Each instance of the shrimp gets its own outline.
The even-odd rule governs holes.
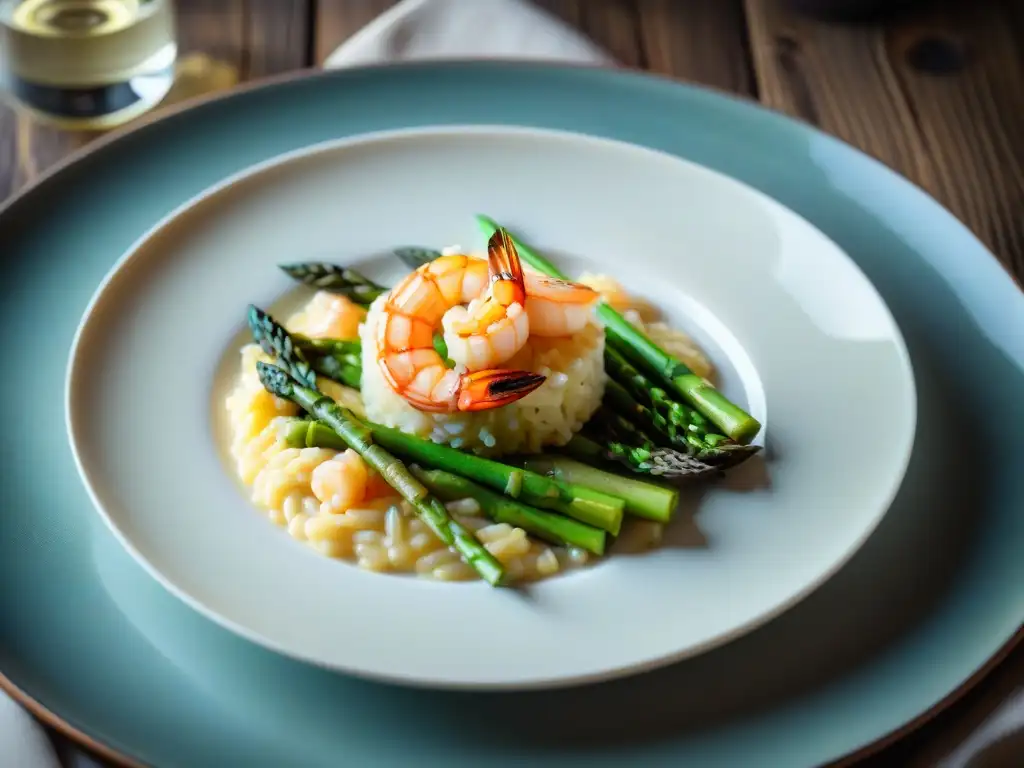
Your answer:
[[[589,321],[593,307],[601,298],[600,294],[589,286],[521,269],[519,256],[511,239],[503,230],[499,230],[490,241],[499,238],[506,253],[505,261],[518,267],[519,286],[525,289],[525,310],[528,320],[529,333],[541,337],[554,337],[569,336],[582,330]]]
[[[363,500],[366,494],[369,477],[368,467],[358,453],[350,448],[342,453],[318,465],[311,473],[311,489],[316,498],[336,513],[342,512]]]
[[[303,330],[310,338],[354,339],[358,337],[358,328],[365,315],[366,311],[345,297],[322,291],[316,294],[306,311],[304,321],[306,326]]]
[[[525,309],[529,319],[530,334],[542,337],[552,337],[569,336],[582,330],[589,322],[593,308],[600,299],[600,294],[586,285],[550,277],[526,270],[524,274],[526,297]]]
[[[369,468],[368,473],[368,479],[365,490],[363,501],[365,502],[382,498],[394,495],[395,491],[385,478],[375,470]]]
[[[472,302],[482,293],[490,276],[489,262],[460,254],[441,257],[416,269],[389,293],[377,329],[378,364],[390,387],[419,410],[434,412],[477,411],[500,407],[520,399],[541,385],[546,377],[532,372],[491,368],[461,373],[448,368],[433,344],[434,333],[451,307]],[[469,324],[475,318],[491,318],[492,313],[500,320],[499,309],[513,306],[522,287],[513,274],[495,274],[486,297],[474,307],[474,316],[461,319]],[[492,261],[497,263],[501,239],[497,232],[489,244],[489,253],[496,254]],[[492,323],[484,327],[485,334],[489,329]],[[514,254],[514,248],[505,252]]]
[[[529,322],[524,306],[526,298],[521,263],[507,233],[502,232],[500,236],[496,235],[489,244],[488,263],[492,283],[484,296],[474,300],[466,307],[457,305],[448,310],[443,317],[444,337],[450,359],[472,371],[491,368],[510,359],[524,346],[529,336]]]

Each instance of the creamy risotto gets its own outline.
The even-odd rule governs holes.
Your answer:
[[[585,273],[576,284],[520,270],[513,246],[509,264],[468,256],[448,254],[423,263],[393,289],[382,288],[350,270],[317,263],[283,267],[293,278],[322,289],[281,325],[254,307],[249,321],[256,341],[241,348],[239,375],[225,403],[230,423],[230,451],[238,477],[257,506],[294,539],[329,557],[348,560],[369,571],[416,574],[450,582],[480,578],[461,536],[476,538],[472,546],[513,581],[536,580],[592,562],[605,554],[605,541],[656,544],[673,511],[678,492],[641,479],[626,479],[596,467],[615,458],[637,474],[658,475],[657,454],[668,454],[680,476],[738,445],[713,431],[701,414],[672,403],[674,423],[659,408],[666,393],[653,387],[635,389],[636,380],[617,367],[593,308],[602,299],[710,387],[715,374],[709,360],[687,335],[661,321],[652,305],[633,298],[610,276]],[[315,409],[324,396],[350,412],[347,423],[374,436],[364,445]],[[582,440],[598,461],[546,463],[549,453]],[[463,532],[455,535],[419,507],[428,490],[446,500],[442,517]],[[366,451],[379,444],[405,458],[400,478]],[[264,377],[272,370],[308,393],[304,402],[290,385],[278,389]],[[448,494],[429,483],[448,477]],[[655,427],[663,432],[659,446],[647,435]],[[422,491],[398,493],[409,481]],[[593,439],[595,422],[607,437]],[[632,517],[620,531],[624,513]]]
[[[353,561],[367,570],[417,574],[450,581],[476,579],[476,573],[436,537],[399,496],[351,450],[343,452],[324,448],[290,448],[284,435],[291,419],[300,415],[298,406],[267,393],[256,374],[256,361],[271,362],[271,358],[255,343],[241,349],[241,373],[226,402],[231,427],[231,452],[240,480],[249,488],[253,502],[266,512],[270,520],[326,556]],[[480,515],[479,505],[470,498],[445,504],[454,517],[475,534],[515,579],[534,580],[588,563],[592,556],[581,548],[552,546],[528,536],[523,529],[489,521]],[[366,312],[344,298],[321,292],[284,323],[288,331],[313,337],[355,338]],[[319,382],[321,390],[359,415],[367,415],[359,391],[328,380]],[[545,353],[543,360],[553,360],[554,353]]]

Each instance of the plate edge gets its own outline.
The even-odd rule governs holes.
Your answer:
[[[905,479],[915,445],[918,416],[917,378],[903,332],[881,293],[852,257],[812,222],[755,187],[718,170],[666,151],[618,139],[575,132],[570,130],[487,123],[483,124],[431,125],[369,131],[346,137],[329,139],[277,154],[225,177],[178,205],[137,238],[105,274],[83,313],[68,352],[64,393],[65,427],[77,472],[95,511],[124,550],[167,592],[207,619],[242,638],[288,658],[361,679],[414,688],[498,692],[550,690],[584,686],[651,672],[695,657],[728,644],[759,629],[796,607],[838,574],[866,544],[887,515]],[[228,194],[264,174],[317,155],[386,142],[402,142],[409,138],[443,136],[453,133],[486,136],[494,131],[525,137],[540,136],[562,141],[617,147],[617,151],[649,155],[663,162],[675,163],[736,186],[748,196],[799,221],[832,246],[840,258],[861,277],[891,326],[899,357],[908,378],[910,406],[909,438],[893,485],[888,491],[880,513],[828,569],[768,610],[690,648],[597,673],[589,672],[569,676],[537,678],[507,682],[445,679],[366,670],[350,664],[342,665],[298,652],[215,609],[156,566],[152,558],[141,551],[106,509],[80,450],[79,429],[73,406],[75,383],[79,377],[79,350],[92,318],[112,283],[134,262],[152,240],[195,210],[198,205]]]

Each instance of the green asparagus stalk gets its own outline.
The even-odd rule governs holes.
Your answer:
[[[704,443],[698,434],[687,432],[672,432],[663,418],[632,397],[617,381],[610,379],[606,382],[604,401],[612,411],[629,421],[646,434],[650,442],[656,444],[660,442],[697,456],[711,447]]]
[[[567,454],[587,464],[607,463],[624,467],[633,473],[674,480],[693,481],[718,476],[722,473],[722,467],[711,465],[687,454],[672,449],[628,444],[621,441],[611,440],[588,429],[587,434],[576,434],[563,449]]]
[[[280,437],[292,448],[323,448],[341,452],[348,448],[348,444],[331,428],[325,424],[308,418],[294,417],[286,420],[283,428],[279,433]]]
[[[398,257],[405,265],[414,270],[426,263],[429,263],[442,256],[441,252],[436,250],[422,247],[401,247],[393,250],[394,255]]]
[[[316,373],[356,389],[361,385],[361,345],[360,340],[312,339],[294,334],[292,336],[294,346],[302,352],[311,367]]]
[[[248,323],[254,339],[266,353],[277,358],[287,369],[290,375],[307,386],[316,387],[316,373],[351,387],[359,388],[361,379],[361,366],[359,354],[360,344],[358,340],[350,341],[308,338],[291,334],[271,316],[254,305],[250,305],[247,314]]]
[[[643,426],[639,425],[618,411],[612,405],[603,404],[591,418],[587,425],[588,429],[606,439],[616,441],[650,450],[658,447],[655,441]]]
[[[693,479],[697,476],[694,470],[702,471],[705,465],[724,470],[738,465],[759,451],[761,447],[754,445],[741,445],[730,440],[711,446],[690,436],[691,443],[686,443],[680,448],[661,444],[653,430],[648,431],[649,415],[644,416],[645,408],[634,401],[622,399],[620,387],[617,391],[614,382],[608,382],[609,387],[606,393],[611,395],[587,425],[587,431],[600,442],[609,442],[608,449],[620,458],[635,462],[639,456],[641,461],[649,461],[649,455],[657,450],[664,463],[670,459],[672,464],[679,468],[675,474]],[[679,456],[689,456],[696,462],[680,462]],[[630,414],[635,420],[623,416],[624,412]]]
[[[722,468],[734,467],[758,452],[761,446],[743,445],[717,434],[701,434],[696,430],[671,436],[661,417],[630,397],[629,393],[615,381],[609,380],[606,387],[605,401],[612,407],[606,408],[601,412],[613,411],[616,417],[614,426],[622,439],[642,444],[649,448],[656,445],[675,448],[705,463]],[[659,437],[664,437],[670,444],[665,446]]]
[[[612,385],[609,389],[618,393],[623,413],[617,413],[614,408],[604,408],[596,414],[590,427],[591,435],[604,446],[601,458],[615,461],[636,473],[649,474],[653,471],[666,477],[678,477],[693,478],[705,462],[723,469],[734,466],[760,450],[758,446],[741,446],[719,435],[700,437],[701,445],[686,443],[682,446],[689,453],[695,453],[700,462],[680,462],[676,452],[657,445],[657,441],[642,428],[621,414],[645,414],[636,401],[623,399],[621,393]],[[317,372],[358,390],[361,383],[361,365],[358,353],[333,355],[333,361],[322,357],[313,357],[310,363]],[[297,349],[325,350],[330,348],[330,343],[323,340],[308,340],[295,336],[294,345]],[[340,349],[353,349],[358,347],[359,341],[337,341]],[[269,316],[264,316],[264,322],[272,328],[278,327]],[[648,414],[641,421],[651,423],[655,417]],[[600,425],[603,433],[595,433],[595,425]],[[697,412],[690,412],[698,419],[702,418]],[[615,434],[615,439],[609,441],[609,434]],[[288,364],[287,355],[281,361]],[[691,438],[700,432],[691,432]]]
[[[352,388],[359,389],[361,385],[361,366],[357,363],[353,365],[338,357],[329,355],[311,358],[310,364],[316,373]]]
[[[374,442],[370,429],[352,413],[314,388],[306,386],[292,378],[285,370],[274,365],[258,362],[257,367],[260,379],[266,389],[276,396],[296,403],[314,418],[328,426],[354,450],[396,490],[414,509],[417,514],[444,544],[453,547],[470,566],[486,581],[494,587],[505,582],[505,572],[502,566],[475,537],[472,533],[451,518],[443,504],[415,477],[403,463]]]
[[[343,356],[348,355],[358,362],[362,347],[359,339],[346,340],[325,338],[311,338],[296,334],[291,334],[294,346],[302,350],[310,356],[321,355]]]
[[[590,437],[578,435],[567,445],[567,452],[586,462],[612,462],[638,474],[645,474],[670,479],[674,478],[691,480],[717,474],[719,470],[737,463],[745,457],[740,451],[752,453],[758,449],[754,446],[734,446],[726,461],[714,457],[717,467],[672,449],[657,447],[643,431],[618,414],[602,409],[587,428]],[[307,445],[340,449],[344,448],[330,429],[322,425],[310,427],[311,441]],[[299,444],[306,439],[307,421],[293,426],[290,439]],[[546,503],[542,500],[533,504],[547,508],[557,508],[558,502]],[[352,374],[353,386],[358,389],[359,373],[357,369]],[[610,431],[625,439],[609,439]],[[432,451],[443,447],[430,443]],[[456,452],[472,460],[477,457]],[[630,499],[624,499],[627,508]]]
[[[669,355],[638,329],[627,321],[606,303],[598,307],[597,314],[606,323],[606,334],[611,344],[650,369],[679,397],[690,403],[729,437],[739,443],[746,445],[760,432],[761,424],[744,410],[730,401],[709,382],[689,369],[683,362]],[[621,325],[610,323],[611,313],[623,321]]]
[[[267,354],[277,358],[285,367],[290,376],[311,389],[316,387],[316,375],[302,350],[297,345],[289,333],[269,315],[254,305],[249,305],[247,313],[247,321],[254,340]]]
[[[423,465],[467,477],[511,498],[519,498],[532,505],[557,512],[583,523],[617,535],[620,530],[625,504],[625,500],[576,484],[568,483],[470,454],[373,423],[365,423],[376,442],[394,453]],[[287,424],[283,437],[290,445],[344,449],[326,425],[299,420]]]
[[[715,444],[728,438],[709,431],[709,423],[701,413],[674,400],[660,387],[638,370],[617,350],[610,345],[605,348],[605,364],[608,375],[626,389],[636,401],[648,407],[658,420],[660,430],[673,440],[685,434],[695,434]]]
[[[627,478],[579,463],[567,464],[570,460],[561,456],[544,454],[525,458],[525,469],[536,474],[552,477],[569,486],[589,488],[623,499],[625,511],[649,519],[658,520],[670,517],[678,500],[678,491],[658,485]],[[281,436],[292,447],[320,447],[342,451],[348,446],[328,426],[315,421],[299,418],[288,419]],[[577,467],[585,467],[585,472]],[[580,478],[575,481],[571,476]]]
[[[608,531],[613,536],[617,536],[622,525],[626,502],[601,493],[591,488],[567,483],[471,454],[388,427],[372,424],[374,438],[389,451],[410,461],[468,477],[514,499],[522,499],[525,503],[559,512],[571,518]]]
[[[605,326],[609,342],[625,354],[650,367],[674,393],[695,407],[731,438],[742,444],[749,443],[762,428],[759,422],[716,390],[713,386],[691,370],[681,361],[668,354],[603,300],[598,306],[596,313]],[[567,279],[553,264],[513,236],[513,241],[522,259],[536,269],[554,277]],[[477,215],[477,221],[485,236],[489,237],[502,227],[487,216]]]
[[[389,290],[351,269],[323,262],[304,262],[278,265],[287,275],[296,281],[314,288],[342,295],[357,304],[369,305],[380,295]]]
[[[582,486],[566,483],[446,446],[413,436],[392,428],[371,424],[370,428],[376,441],[392,452],[417,463],[467,477],[509,497],[518,498],[531,505],[555,511],[586,524],[599,528],[617,536],[621,526],[625,504],[623,499],[613,497]]]
[[[487,459],[470,454],[379,425],[363,425],[367,430],[374,429],[374,436],[385,448],[430,466],[470,476],[499,491],[514,497],[524,494],[524,499],[535,505],[554,510],[617,535],[620,529],[624,508],[624,501],[585,488],[568,485]],[[271,316],[253,305],[249,307],[249,321],[255,338],[262,343],[266,341],[265,349],[296,379],[301,375],[315,378],[297,343]]]
[[[599,556],[604,554],[606,539],[604,531],[558,514],[534,508],[502,495],[459,475],[435,469],[430,470],[413,465],[409,468],[421,482],[435,495],[444,501],[472,498],[480,504],[484,516],[494,521],[521,528],[527,532],[554,544],[565,546],[577,546]]]
[[[564,456],[542,454],[528,457],[524,465],[526,469],[567,482],[581,485],[626,499],[626,511],[636,516],[663,523],[670,522],[678,504],[679,494],[677,489],[625,477],[579,462]]]

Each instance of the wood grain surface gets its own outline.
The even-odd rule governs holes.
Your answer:
[[[993,0],[929,2],[917,4],[909,11],[876,24],[832,25],[801,18],[777,1],[749,0],[746,5],[759,97],[766,104],[811,122],[871,154],[922,186],[968,225],[1018,277],[1024,276],[1024,103],[1024,66],[1021,56],[1024,34],[1024,4]]]
[[[817,125],[886,163],[934,195],[973,230],[1017,278],[1024,279],[1024,0],[917,0],[904,10],[871,22],[849,24],[830,23],[798,15],[785,0],[535,0],[538,5],[587,34],[623,64],[669,75],[747,97]],[[395,4],[394,0],[177,0],[180,44],[183,52],[203,52],[219,59],[226,78],[245,80],[319,64],[338,46],[378,14]],[[1020,649],[963,700],[916,733],[870,760],[870,764],[931,768],[964,744],[1004,702],[1024,687],[1024,649]],[[15,192],[63,156],[91,139],[42,128],[4,106],[0,112],[0,198]],[[971,763],[978,767],[1024,765],[1024,734],[1007,738]]]
[[[397,0],[312,0],[316,22],[314,41],[314,63],[320,65],[335,48],[384,11],[396,4]]]

